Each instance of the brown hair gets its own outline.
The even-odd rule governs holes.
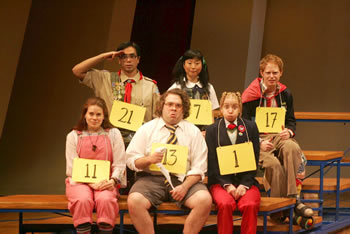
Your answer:
[[[241,96],[240,92],[223,92],[220,99],[220,110],[223,106],[224,102],[226,98],[226,97],[231,96],[236,98],[237,99],[240,110],[239,117],[241,116],[242,112],[242,103]]]
[[[260,71],[261,72],[263,72],[268,63],[272,63],[277,65],[279,68],[280,72],[283,72],[283,67],[284,65],[282,59],[276,55],[272,54],[268,54],[260,60],[260,65],[259,63]]]
[[[165,102],[166,97],[170,94],[179,95],[182,101],[183,115],[183,119],[185,119],[189,116],[190,112],[190,100],[186,92],[180,89],[176,88],[167,91],[161,95],[160,100],[158,101],[155,113],[156,116],[161,117],[162,115],[162,113]]]
[[[101,108],[102,108],[104,116],[104,119],[101,125],[102,128],[105,129],[113,128],[113,125],[109,122],[108,111],[106,104],[104,100],[98,97],[92,97],[88,99],[83,106],[81,116],[78,122],[73,128],[75,130],[81,131],[86,130],[88,126],[87,125],[85,118],[85,116],[89,107],[90,106],[95,105],[100,107]]]

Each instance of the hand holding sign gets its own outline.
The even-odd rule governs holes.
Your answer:
[[[288,128],[285,128],[283,124],[282,127],[282,131],[280,132],[280,136],[282,140],[286,140],[290,138],[290,134]]]
[[[155,152],[157,148],[164,147],[168,150],[164,153],[163,159],[161,162],[164,167],[171,173],[186,174],[187,163],[188,153],[188,148],[185,146],[171,144],[153,143],[152,146],[151,155]],[[155,164],[151,164],[149,167],[150,170],[156,171],[160,171],[160,170]]]
[[[256,110],[256,116],[255,120],[259,130],[259,132],[268,133],[278,133],[282,131],[281,126],[284,125],[285,121],[285,116],[286,110],[283,108],[262,107],[257,107]]]
[[[158,163],[156,163],[156,165],[160,170],[165,177],[172,188],[173,190],[174,188],[174,186],[173,186],[169,172],[162,164],[161,161]],[[160,153],[164,155],[166,153],[167,149],[164,147],[160,147],[155,150],[155,153]]]

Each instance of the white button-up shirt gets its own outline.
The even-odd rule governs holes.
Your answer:
[[[187,175],[200,175],[204,180],[204,175],[207,170],[207,148],[205,140],[199,129],[193,124],[185,120],[182,120],[177,124],[178,126],[175,132],[178,140],[177,144],[188,147],[188,155],[186,173],[185,175],[181,174],[175,174],[181,182]],[[139,128],[132,139],[127,149],[127,166],[131,169],[137,172],[141,171],[145,171],[149,173],[160,175],[157,172],[151,171],[147,168],[143,170],[136,168],[135,161],[140,158],[149,156],[151,152],[152,143],[162,143],[166,144],[168,138],[171,132],[165,127],[165,121],[161,118],[157,118],[146,123]]]

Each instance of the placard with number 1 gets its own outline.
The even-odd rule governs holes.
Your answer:
[[[256,170],[256,164],[254,151],[252,142],[246,142],[246,143],[224,146],[216,148],[217,153],[220,172],[221,175],[225,175],[249,171]]]

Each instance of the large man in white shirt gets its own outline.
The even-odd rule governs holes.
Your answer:
[[[190,103],[189,98],[185,92],[179,89],[173,89],[166,92],[162,95],[156,109],[156,114],[158,118],[146,123],[138,129],[127,149],[127,166],[131,169],[137,172],[137,178],[129,193],[128,200],[128,208],[132,221],[138,232],[143,233],[154,233],[153,223],[148,211],[152,206],[157,207],[163,202],[168,201],[175,201],[179,206],[184,205],[192,210],[186,219],[184,227],[183,233],[198,233],[205,223],[209,215],[212,203],[211,197],[205,185],[201,182],[207,169],[207,147],[204,139],[201,133],[197,127],[184,119],[189,116]],[[175,128],[175,141],[179,145],[188,147],[188,154],[186,174],[172,174],[172,182],[175,188],[172,190],[162,173],[149,170],[150,165],[162,162],[163,157],[163,153],[151,153],[151,148],[153,143],[167,143],[172,133],[169,131],[168,127]]]

